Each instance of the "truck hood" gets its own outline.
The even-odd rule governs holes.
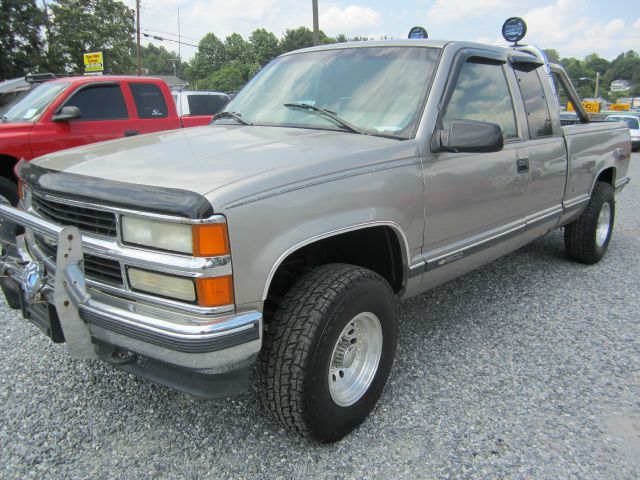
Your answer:
[[[398,155],[413,156],[417,151],[416,143],[335,131],[278,127],[227,125],[214,125],[202,127],[170,131],[101,143],[46,155],[34,161],[38,165],[48,169],[116,181],[189,190],[212,198],[218,196],[215,192],[223,190],[232,196],[224,195],[226,199],[277,187],[284,182],[289,183],[367,164],[372,161],[372,157],[364,152],[375,150],[387,151],[381,158],[389,160]],[[389,149],[396,151],[396,155],[390,154]]]

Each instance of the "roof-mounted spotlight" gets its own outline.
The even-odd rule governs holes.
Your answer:
[[[504,23],[502,27],[502,34],[504,39],[508,42],[512,42],[513,46],[517,46],[518,42],[523,39],[527,31],[527,27],[525,22],[522,18],[518,17],[512,17],[507,19]]]
[[[428,34],[425,28],[424,28],[420,26],[415,26],[409,31],[408,38],[411,39],[426,39],[428,38]]]

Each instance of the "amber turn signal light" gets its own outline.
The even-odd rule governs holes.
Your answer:
[[[225,223],[216,223],[212,224],[204,224],[194,225],[193,230],[193,255],[200,257],[227,255],[230,253],[228,236],[227,231],[227,227]]]
[[[196,283],[199,307],[216,307],[234,304],[233,281],[231,274],[230,276],[206,278],[197,278]]]

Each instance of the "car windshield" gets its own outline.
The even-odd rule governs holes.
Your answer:
[[[424,47],[361,47],[307,52],[280,57],[266,67],[231,101],[226,110],[255,125],[283,126],[339,130],[400,138],[411,138],[414,134],[439,54],[439,49]],[[229,116],[223,116],[214,123],[234,123],[234,119]]]
[[[20,100],[10,107],[4,114],[5,118],[10,122],[28,122],[36,120],[51,103],[59,93],[68,87],[70,83],[44,83],[40,85],[32,90]]]
[[[628,128],[636,130],[636,129],[640,129],[640,124],[638,119],[637,118],[625,117],[608,117],[607,120],[610,121],[622,121],[626,123],[628,127]]]

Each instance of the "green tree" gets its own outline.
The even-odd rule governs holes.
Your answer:
[[[304,26],[302,26],[295,29],[287,29],[284,36],[280,42],[280,47],[283,52],[287,52],[299,49],[306,48],[313,46],[313,32]],[[320,30],[319,35],[320,44],[334,43],[334,40],[326,36],[324,32]]]
[[[216,35],[212,33],[207,33],[200,41],[198,45],[198,49],[191,61],[186,71],[186,78],[191,81],[203,79],[209,76],[225,64],[226,60],[226,55],[224,43],[218,39]]]
[[[242,64],[249,64],[252,60],[252,56],[251,47],[249,43],[243,39],[243,37],[239,33],[234,33],[226,37],[224,44],[224,49],[225,63],[234,62]]]
[[[281,52],[278,40],[274,34],[262,28],[254,30],[249,38],[249,42],[252,54],[252,62],[262,67],[278,56]]]
[[[149,74],[154,75],[170,75],[177,74],[179,77],[188,65],[184,62],[180,63],[176,52],[168,50],[162,46],[158,47],[150,43],[146,47],[141,45],[141,66],[148,70]]]
[[[41,60],[42,42],[39,32],[44,25],[44,14],[38,7],[35,0],[0,0],[0,80],[22,76],[31,71],[36,70]]]
[[[548,61],[551,63],[559,63],[560,61],[560,56],[557,50],[553,49],[544,49],[544,52],[547,57]]]
[[[50,5],[52,19],[48,41],[58,52],[63,52],[63,65],[68,71],[82,72],[84,69],[83,54],[88,52],[103,51],[106,70],[117,74],[124,73],[129,73],[133,70],[134,34],[134,11],[118,0],[58,0]]]
[[[229,63],[218,69],[206,78],[196,82],[197,89],[210,89],[222,91],[238,91],[250,78],[251,72],[249,66],[236,63]]]

